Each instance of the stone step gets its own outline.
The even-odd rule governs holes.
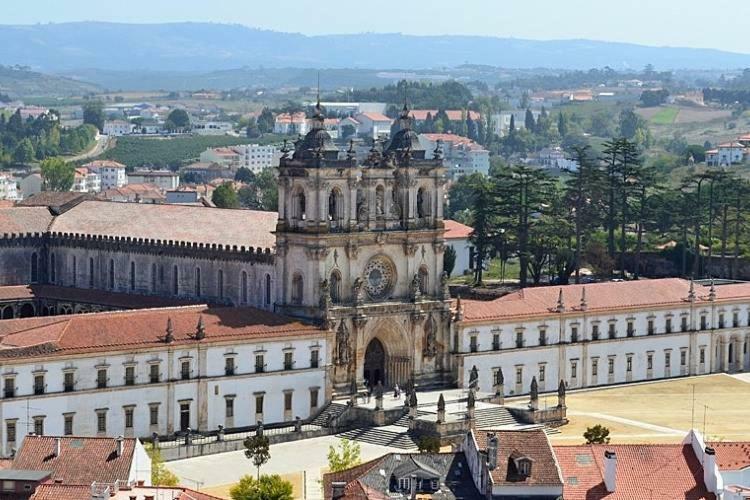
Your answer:
[[[403,432],[398,432],[376,427],[364,427],[366,428],[355,429],[339,434],[338,437],[344,438],[361,442],[406,450],[412,450],[417,449],[417,444],[407,430]]]
[[[311,423],[322,427],[326,427],[329,420],[337,417],[343,413],[347,409],[347,405],[345,404],[334,402],[330,402],[315,418]]]
[[[408,413],[392,424],[397,426],[404,427],[408,427],[409,421]],[[419,417],[431,414],[433,412],[422,410],[417,409],[417,416]]]

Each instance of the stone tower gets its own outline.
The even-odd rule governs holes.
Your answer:
[[[350,392],[352,380],[360,387],[366,382],[373,386],[380,382],[387,386],[403,384],[412,379],[424,383],[442,382],[442,373],[448,368],[449,297],[445,296],[443,272],[444,232],[443,214],[444,170],[440,156],[428,161],[411,124],[408,107],[404,106],[400,119],[400,130],[383,146],[375,142],[366,160],[359,165],[352,150],[340,152],[325,129],[323,113],[319,101],[315,109],[310,132],[296,143],[292,154],[285,150],[279,165],[279,219],[277,227],[277,310],[285,314],[321,321],[330,330],[333,366],[331,378],[336,393]]]

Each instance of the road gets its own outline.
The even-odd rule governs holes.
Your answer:
[[[102,154],[107,150],[112,148],[116,143],[116,139],[113,137],[100,134],[97,138],[96,142],[93,148],[83,153],[65,158],[66,160],[71,162],[90,159],[97,157]]]

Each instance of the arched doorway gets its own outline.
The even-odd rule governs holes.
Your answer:
[[[386,385],[385,370],[385,360],[386,356],[383,344],[376,338],[369,343],[365,353],[364,372],[364,378],[370,386],[375,386],[379,381]]]
[[[19,316],[22,318],[32,317],[35,316],[35,310],[33,305],[28,303],[26,303],[21,307]]]
[[[2,319],[12,319],[14,316],[14,311],[12,306],[8,306],[2,309]]]

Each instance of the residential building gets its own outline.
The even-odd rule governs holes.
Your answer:
[[[196,121],[191,124],[191,132],[198,135],[208,136],[213,135],[226,135],[234,131],[234,125],[230,122],[204,121]]]
[[[449,170],[450,175],[454,178],[475,173],[481,173],[488,176],[490,166],[489,151],[470,139],[453,134],[443,133],[439,134],[419,134],[420,142],[427,152],[427,158],[433,158],[439,143],[444,164]]]
[[[353,117],[359,124],[357,131],[360,136],[366,137],[372,139],[389,136],[391,131],[391,127],[393,123],[392,119],[380,113],[370,112],[366,112],[364,113],[358,113]]]
[[[95,160],[82,166],[92,172],[97,173],[101,179],[101,189],[105,190],[122,187],[127,183],[126,166],[113,160]]]
[[[500,137],[504,137],[510,128],[512,118],[516,129],[525,129],[526,109],[517,109],[515,110],[502,111],[499,113],[493,114],[491,118],[491,124],[493,128],[493,132]],[[539,110],[531,109],[532,113],[536,122],[541,114]]]
[[[85,167],[80,167],[75,169],[74,179],[74,183],[71,190],[75,192],[92,193],[97,193],[101,191],[101,178],[98,172],[89,169]]]
[[[178,189],[180,182],[179,174],[168,170],[152,170],[138,169],[126,175],[127,177],[127,184],[151,184],[163,191]]]
[[[132,134],[136,127],[135,125],[128,121],[122,120],[108,120],[104,122],[103,130],[103,134],[109,136],[120,136]]]
[[[20,199],[16,181],[11,175],[5,174],[0,174],[0,200],[10,200],[14,201]]]
[[[737,141],[720,144],[717,148],[706,151],[706,164],[709,166],[727,166],[735,164],[742,163],[750,153],[748,152],[747,147],[740,142]]]
[[[575,172],[578,168],[577,161],[567,158],[562,148],[558,146],[544,148],[539,152],[538,161],[541,166],[545,168]]]
[[[116,202],[131,203],[135,203],[158,204],[166,202],[166,196],[163,189],[153,184],[130,183],[119,188],[114,188],[103,191],[97,196],[97,199]]]
[[[155,486],[144,486],[137,484],[119,484],[115,485],[103,484],[94,484],[90,486],[80,485],[69,485],[52,483],[38,485],[32,500],[221,500],[223,497],[218,497],[202,492],[183,487]]]
[[[280,155],[278,150],[275,146],[269,145],[247,144],[249,145],[243,145],[219,148],[210,148],[200,154],[200,162],[205,163],[214,163],[231,169],[236,172],[237,169],[242,167],[247,168],[257,174],[264,169],[278,166],[278,162]]]
[[[228,166],[224,166],[217,163],[201,162],[197,162],[180,168],[180,175],[187,178],[187,176],[191,177],[194,179],[186,182],[209,182],[218,179],[234,179],[235,175],[236,169]]]
[[[737,142],[741,144],[745,147],[750,149],[750,134],[745,134],[737,138]]]
[[[456,259],[454,267],[451,273],[452,277],[466,274],[473,270],[474,248],[473,244],[469,241],[473,228],[452,220],[445,220],[445,242],[446,246],[450,246],[456,252]]]
[[[308,124],[306,116],[304,112],[298,112],[294,113],[281,113],[275,117],[274,128],[274,134],[291,135],[305,135],[308,131]]]

